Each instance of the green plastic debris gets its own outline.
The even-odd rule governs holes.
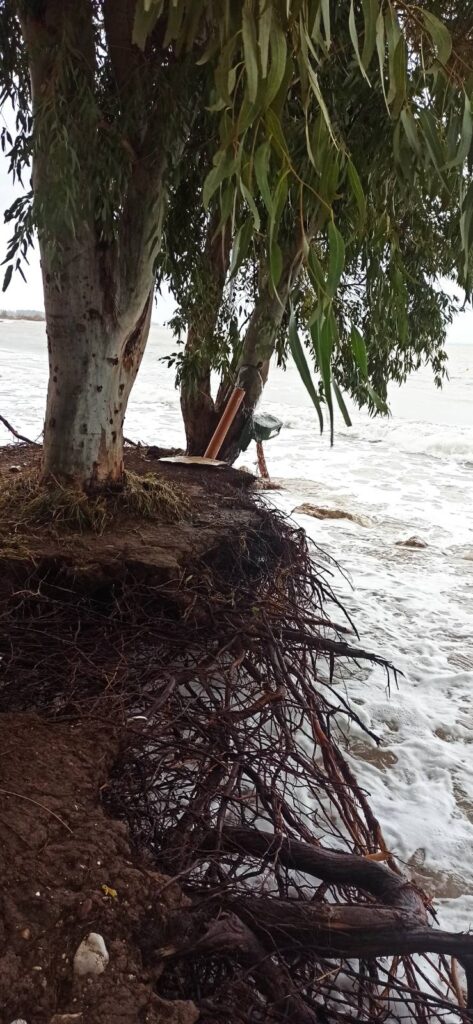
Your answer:
[[[282,421],[275,417],[269,414],[259,413],[255,413],[245,425],[240,441],[240,446],[242,451],[246,451],[252,440],[259,442],[267,441],[278,435],[282,427]]]

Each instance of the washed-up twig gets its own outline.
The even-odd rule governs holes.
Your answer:
[[[10,432],[14,437],[23,442],[29,444],[39,447],[40,445],[36,442],[29,438],[19,433],[15,429],[4,416],[0,414],[0,420],[4,425]]]
[[[70,833],[72,834],[72,830],[62,818],[55,812],[53,810],[42,803],[32,798],[20,793],[14,792],[0,787],[0,794],[14,798],[24,800],[45,811],[58,820],[61,825]]]

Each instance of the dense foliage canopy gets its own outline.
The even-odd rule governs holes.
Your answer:
[[[14,108],[15,134],[3,128],[2,143],[9,153],[11,170],[20,180],[34,166],[33,185],[5,214],[13,226],[5,283],[15,267],[20,270],[35,231],[54,274],[71,240],[79,238],[86,224],[109,263],[121,267],[116,304],[126,293],[128,308],[148,279],[150,258],[159,276],[169,275],[179,304],[178,323],[188,327],[191,309],[201,320],[200,338],[181,363],[184,378],[199,361],[227,370],[243,359],[256,365],[276,348],[282,361],[291,351],[316,402],[323,397],[333,423],[332,388],[344,409],[339,387],[347,388],[357,400],[382,409],[388,378],[402,379],[420,360],[429,359],[439,380],[444,364],[443,340],[453,304],[437,283],[440,276],[453,277],[469,294],[471,286],[470,254],[473,234],[472,111],[473,8],[471,3],[397,0],[139,0],[88,0],[79,6],[70,0],[2,0],[0,8],[1,49],[0,98]],[[242,357],[241,304],[251,311],[259,303],[259,320]],[[312,385],[299,333],[309,344],[321,384]],[[217,293],[207,287],[218,244],[221,250]],[[39,83],[32,112],[30,80]],[[205,330],[205,303],[214,302]]]

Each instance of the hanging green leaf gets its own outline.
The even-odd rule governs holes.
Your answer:
[[[330,48],[331,40],[331,30],[330,7],[330,0],[321,0],[321,10],[327,49]]]
[[[279,245],[276,240],[272,240],[270,247],[270,278],[273,289],[277,294],[277,288],[281,277],[283,266],[283,258],[280,246]]]
[[[336,381],[332,379],[332,385],[335,396],[346,426],[350,427],[352,426],[352,422],[341,391]]]
[[[424,21],[425,27],[437,51],[438,58],[441,63],[445,65],[448,61],[452,51],[452,39],[450,33],[444,23],[437,18],[431,11],[423,11],[422,14]]]
[[[352,193],[358,208],[360,219],[360,227],[365,227],[367,212],[366,200],[360,178],[356,169],[350,158],[347,162],[347,174]]]
[[[363,67],[367,70],[371,62],[376,45],[376,27],[378,12],[379,11],[378,0],[362,0],[362,4],[364,21],[364,39],[361,60]]]
[[[356,26],[354,8],[354,0],[350,0],[349,21],[348,20],[350,36],[357,61],[362,74],[369,83],[369,79],[368,77],[360,56],[358,36]]]
[[[332,140],[332,141],[336,147],[337,145],[336,139],[333,130],[329,113],[321,91],[317,75],[310,65],[308,69],[309,80],[313,91],[319,105]]]
[[[221,150],[217,153],[215,158],[217,162],[207,175],[204,182],[202,196],[204,207],[207,208],[213,195],[223,181],[227,178],[231,176],[236,168],[236,162],[232,154]]]
[[[323,322],[317,321],[312,325],[311,330],[312,337],[316,346],[319,367],[321,375],[324,391],[324,395],[329,415],[330,429],[330,441],[333,445],[334,427],[334,415],[331,383],[331,365],[333,346],[336,334],[336,327],[334,317],[330,315],[324,318]]]
[[[464,274],[466,279],[469,268],[469,261],[470,251],[473,246],[473,184],[470,184],[462,199],[462,211],[460,221],[460,230],[462,245],[464,256]]]
[[[412,111],[409,107],[404,107],[401,113],[400,118],[408,142],[413,151],[419,156],[421,152],[421,148],[416,123]]]
[[[385,83],[385,73],[386,51],[384,18],[382,10],[380,10],[376,22],[376,45],[378,56],[381,84],[385,102],[387,106],[387,97]]]
[[[395,118],[398,115],[406,99],[407,83],[407,48],[404,38],[400,37],[397,41],[392,60],[391,67],[391,78],[388,102],[392,104],[392,113]]]
[[[461,135],[457,151],[454,158],[447,163],[446,167],[450,169],[454,167],[463,165],[469,154],[471,147],[473,135],[473,121],[471,109],[471,100],[465,92],[464,101],[464,110],[462,122]]]
[[[13,264],[9,264],[5,272],[2,289],[3,293],[7,290],[11,280],[13,272]]]
[[[312,285],[319,301],[326,299],[329,304],[330,300],[327,291],[327,287],[324,272],[322,266],[313,246],[310,246],[307,260],[307,268]]]
[[[429,154],[438,172],[444,167],[446,162],[444,150],[438,133],[437,128],[432,112],[429,109],[425,108],[419,111],[419,121]]]
[[[258,39],[262,72],[262,77],[266,78],[268,71],[268,66],[269,48],[272,24],[272,18],[273,8],[270,0],[260,0],[259,29]]]
[[[269,107],[277,95],[284,79],[286,69],[287,53],[287,48],[286,35],[278,24],[273,24],[270,40],[270,44],[271,62],[269,72],[267,76],[267,83],[264,98],[264,106]]]
[[[248,95],[251,103],[255,102],[257,96],[259,80],[258,53],[258,48],[255,24],[251,7],[246,2],[243,7],[242,16],[242,34],[244,59],[248,88]]]
[[[152,7],[144,0],[138,0],[136,7],[133,25],[132,42],[143,51],[148,37],[161,14],[164,5],[163,0],[155,3]]]
[[[270,109],[266,112],[265,119],[266,125],[270,134],[274,139],[280,151],[283,156],[288,156],[287,143],[282,130],[281,124],[277,115],[274,111]]]
[[[289,344],[290,350],[296,367],[316,410],[318,416],[321,434],[323,431],[323,417],[321,403],[316,391],[305,355],[302,344],[300,340],[295,319],[294,311],[291,309],[288,332]]]
[[[368,375],[368,364],[366,346],[363,338],[356,326],[352,326],[350,337],[350,342],[355,362],[363,379],[366,380]]]
[[[389,408],[385,400],[381,398],[369,383],[370,382],[365,382],[365,388],[377,410],[384,415],[389,415]]]
[[[258,231],[260,228],[260,216],[253,197],[250,191],[241,179],[240,182],[240,188],[243,196],[251,211],[253,218],[255,230]]]
[[[247,254],[252,236],[253,232],[253,219],[250,215],[240,227],[236,233],[233,245],[230,269],[230,279],[236,274]]]
[[[273,204],[269,184],[268,175],[270,152],[270,142],[268,140],[259,146],[255,153],[254,160],[254,167],[257,184],[261,194],[262,198],[267,210],[271,215]]]
[[[327,284],[327,292],[332,299],[335,296],[341,277],[344,268],[345,256],[345,245],[342,237],[334,222],[330,220],[328,228],[329,254]]]

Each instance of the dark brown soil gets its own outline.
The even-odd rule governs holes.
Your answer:
[[[184,489],[191,512],[177,525],[123,514],[101,535],[57,530],[53,527],[17,532],[9,530],[7,536],[0,536],[0,568],[3,578],[16,568],[19,581],[26,567],[33,562],[42,569],[60,559],[63,566],[98,583],[106,582],[129,571],[136,577],[153,578],[154,582],[166,582],[175,577],[182,567],[220,544],[231,531],[245,530],[254,519],[254,511],[243,495],[255,480],[251,475],[228,468],[206,468],[201,466],[163,463],[142,451],[126,449],[126,470],[139,475],[152,473],[168,483]],[[40,466],[41,448],[24,445],[15,445],[0,449],[0,488],[13,479]]]
[[[5,701],[0,713],[0,1024],[9,1024],[18,1018],[32,1024],[192,1024],[199,1016],[193,1002],[161,999],[157,992],[158,969],[144,967],[141,939],[151,925],[155,943],[166,936],[174,912],[186,902],[178,887],[131,853],[126,825],[107,816],[100,800],[119,750],[119,732],[111,719],[93,721],[93,715],[106,715],[107,700],[94,710],[89,703],[73,721],[55,721],[28,713],[5,713]],[[127,450],[126,469],[136,474],[152,473],[183,488],[191,512],[177,525],[123,515],[102,536],[46,527],[0,536],[0,561],[2,610],[43,587],[44,580],[54,574],[56,598],[59,577],[68,588],[96,592],[101,585],[146,580],[152,587],[175,580],[177,590],[184,568],[223,543],[230,530],[245,532],[256,514],[245,494],[253,478],[232,470],[165,464],[141,451]],[[92,931],[102,935],[111,958],[102,976],[79,981],[73,974],[73,956],[79,944]],[[39,466],[40,449],[25,444],[0,449],[0,486]],[[47,619],[39,623],[52,672],[61,671],[65,682],[69,677],[74,659],[68,663],[56,652]],[[5,621],[6,639],[16,649],[32,631],[20,613],[15,619],[15,638]],[[19,690],[35,686],[29,669],[21,680],[17,671],[12,685]]]
[[[0,716],[0,1021],[7,1024],[20,1017],[30,1024],[145,1024],[192,1024],[199,1016],[192,1002],[164,1002],[156,993],[156,976],[144,970],[139,939],[149,920],[164,937],[171,915],[185,901],[175,884],[166,884],[166,877],[132,859],[125,825],[106,817],[99,797],[119,747],[112,727],[103,722],[50,723],[28,714]],[[102,976],[85,980],[74,978],[72,960],[78,945],[91,932],[102,934],[111,959]]]
[[[131,480],[126,505],[115,494],[87,506],[81,525],[105,502],[104,533],[78,532],[51,517],[62,507],[50,494],[39,503],[47,525],[19,511],[18,494],[38,496],[31,474],[41,457],[36,447],[24,445],[0,451],[0,488],[25,471],[29,478],[4,502],[0,523],[0,1024],[270,1024],[317,1024],[345,1020],[383,1020],[407,994],[416,1024],[464,1017],[452,969],[453,1002],[437,999],[439,991],[409,954],[425,950],[451,951],[469,971],[472,938],[437,932],[433,946],[426,920],[427,898],[400,878],[371,809],[335,740],[338,715],[361,723],[344,698],[347,663],[377,662],[396,675],[391,665],[352,642],[336,623],[342,610],[331,588],[325,563],[317,564],[302,532],[247,494],[253,478],[233,470],[161,463],[140,449],[127,452],[126,468],[135,474],[155,473],[172,486],[173,525],[169,526],[169,488],[153,488],[159,499],[146,505],[147,517],[130,514],[130,497],[147,491]],[[110,959],[103,973],[83,979],[74,974],[74,952],[91,932],[103,937]],[[83,507],[68,491],[66,509]],[[375,959],[393,954],[390,968]],[[331,839],[346,856],[330,851]]]

